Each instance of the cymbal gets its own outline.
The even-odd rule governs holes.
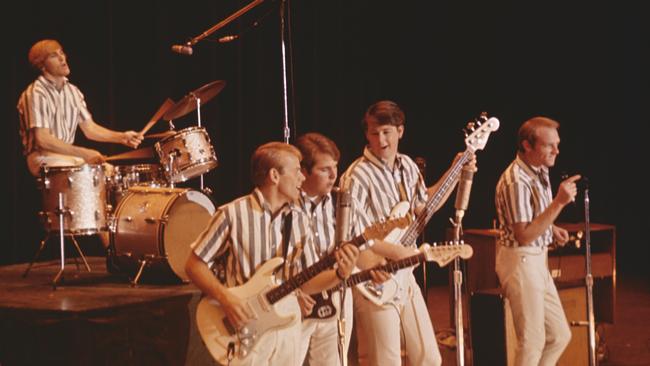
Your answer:
[[[200,98],[201,104],[204,104],[215,96],[220,93],[227,83],[222,80],[216,80],[205,85],[191,92],[180,100],[164,114],[163,118],[169,121],[183,116],[196,109],[196,100]]]
[[[105,161],[122,160],[132,159],[149,158],[154,157],[154,153],[153,148],[149,146],[150,147],[146,147],[114,155],[107,157]]]

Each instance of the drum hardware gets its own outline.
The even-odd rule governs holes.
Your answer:
[[[62,279],[65,263],[64,237],[69,235],[88,272],[92,271],[74,235],[72,234],[66,234],[64,228],[64,221],[66,217],[72,217],[73,212],[64,206],[64,192],[58,192],[58,205],[54,212],[58,215],[59,223],[60,262],[60,269],[52,281],[53,289],[56,290],[56,287],[60,279]],[[39,257],[50,237],[51,231],[48,231],[45,236],[41,241],[38,249],[33,259],[29,264],[22,276],[26,278],[34,263]],[[79,265],[76,257],[72,257],[78,270],[79,270]]]
[[[131,286],[131,287],[135,287],[138,283],[143,271],[144,267],[150,262],[146,259],[148,259],[152,260],[155,259],[154,255],[147,255],[142,259],[137,260],[140,264],[138,271],[136,275],[132,281],[130,282]]]

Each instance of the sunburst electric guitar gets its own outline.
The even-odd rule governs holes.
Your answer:
[[[459,159],[451,166],[450,173],[444,180],[438,189],[427,201],[421,213],[405,230],[399,229],[393,230],[384,240],[390,242],[411,245],[415,244],[417,238],[422,232],[438,206],[449,191],[454,185],[462,170],[463,165],[468,162],[475,152],[484,148],[491,132],[498,130],[500,121],[494,117],[490,118],[482,117],[484,122],[470,122],[466,128],[472,131],[465,139],[466,149]],[[406,281],[413,268],[408,268],[399,271],[389,280],[382,284],[376,285],[372,281],[361,283],[355,287],[366,298],[380,307],[401,297],[405,289]],[[401,217],[410,215],[409,211],[410,207],[408,202],[402,201],[393,208],[390,217]],[[385,289],[391,289],[397,285],[397,291],[385,291]]]
[[[381,270],[392,273],[401,269],[414,266],[425,261],[432,261],[437,263],[441,267],[445,266],[457,257],[464,259],[469,259],[473,254],[472,246],[465,244],[437,245],[431,245],[426,243],[421,245],[419,249],[420,253],[415,255],[372,268],[372,270]],[[338,306],[334,305],[331,296],[334,292],[343,288],[356,285],[371,280],[370,269],[357,272],[335,287],[313,297],[316,302],[310,314],[304,317],[305,319],[316,320],[324,320],[332,318],[338,310]],[[382,295],[385,297],[379,296],[379,300],[387,302],[397,293],[397,285],[391,284],[392,288],[384,287]]]
[[[300,320],[301,314],[296,299],[287,296],[300,286],[321,272],[333,266],[335,262],[334,255],[328,255],[277,287],[273,274],[277,268],[285,261],[277,256],[267,261],[257,269],[254,275],[243,285],[228,289],[231,293],[243,300],[255,316],[245,325],[236,329],[230,322],[220,304],[214,299],[207,297],[202,298],[198,305],[196,317],[198,330],[204,343],[215,360],[222,364],[226,364],[235,359],[244,360],[253,352],[258,341],[270,330],[287,327]],[[366,229],[363,233],[350,241],[354,245],[359,246],[372,239],[380,239],[395,229],[407,227],[410,223],[410,219],[406,217],[401,217],[374,224]]]

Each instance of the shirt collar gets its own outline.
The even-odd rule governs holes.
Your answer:
[[[395,159],[395,164],[392,170],[383,160],[378,157],[366,146],[364,149],[363,156],[367,159],[372,163],[378,167],[386,170],[391,171],[395,169],[400,169],[402,165],[402,158],[401,154],[397,153]]]
[[[38,78],[46,87],[56,89],[56,84],[52,81],[47,78],[43,75],[40,75]],[[63,83],[63,87],[68,84],[69,81],[67,77],[63,77],[64,82]]]

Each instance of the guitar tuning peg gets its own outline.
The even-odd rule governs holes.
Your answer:
[[[488,113],[484,111],[480,114],[479,118],[482,122],[482,123],[487,121],[488,119]]]

